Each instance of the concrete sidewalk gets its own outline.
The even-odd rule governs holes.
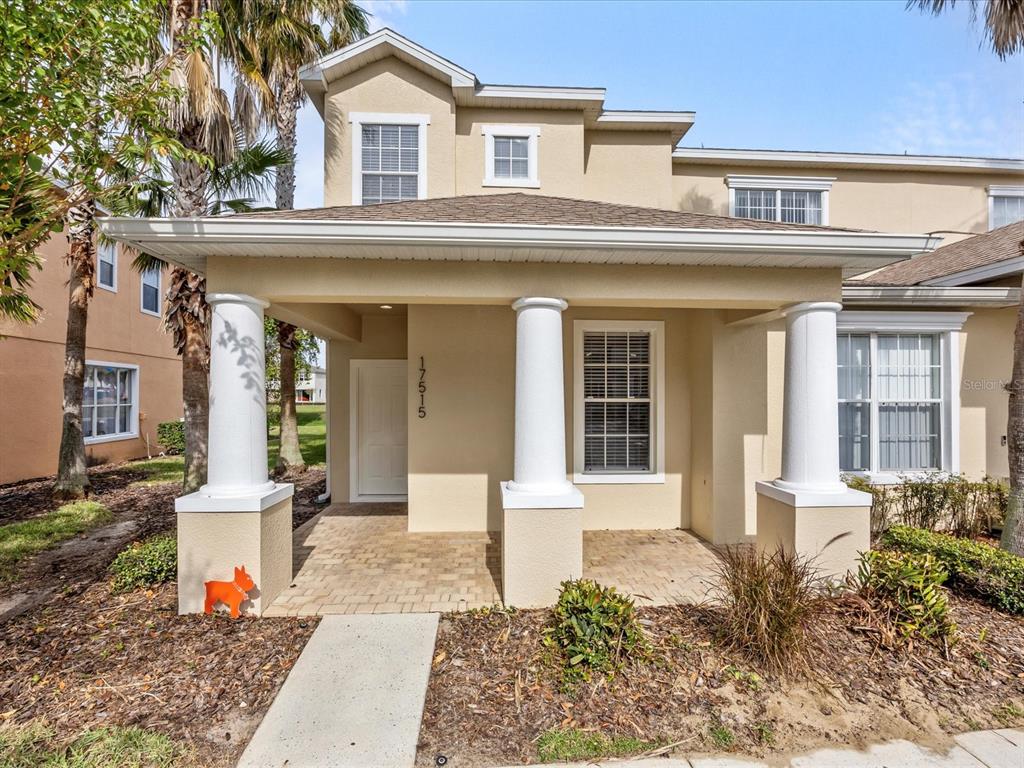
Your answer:
[[[413,766],[438,622],[438,614],[410,614],[325,616],[317,627],[242,756],[237,768],[403,768]]]
[[[955,737],[956,746],[946,752],[936,752],[905,741],[895,741],[872,747],[866,751],[847,749],[824,749],[793,758],[787,763],[772,762],[773,767],[784,765],[790,768],[1024,768],[1024,731],[1009,729],[965,733]],[[691,758],[654,758],[639,760],[610,761],[542,766],[533,768],[589,768],[597,764],[605,768],[769,768],[767,763],[728,757],[695,757]]]

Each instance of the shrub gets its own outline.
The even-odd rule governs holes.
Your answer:
[[[177,560],[176,539],[173,533],[154,537],[142,543],[135,543],[120,552],[109,567],[113,576],[112,589],[116,592],[124,592],[143,587],[153,586],[173,580],[176,576]]]
[[[725,548],[717,573],[717,581],[711,590],[721,604],[719,631],[720,640],[726,647],[742,653],[764,669],[776,672],[786,672],[796,663],[802,661],[806,650],[808,629],[821,606],[817,576],[809,561],[780,547],[773,553],[758,551],[750,547]]]
[[[158,441],[163,448],[165,453],[172,455],[184,453],[185,447],[185,439],[184,424],[182,421],[160,422],[157,427],[157,433]]]
[[[917,637],[928,639],[952,639],[956,626],[948,614],[948,601],[942,586],[949,575],[932,555],[876,550],[862,554],[856,581],[858,592],[874,612],[874,616],[879,622],[884,645],[891,645]]]
[[[949,574],[951,587],[956,591],[978,597],[1000,609],[1015,614],[1024,614],[1024,558],[985,543],[903,526],[892,526],[882,538],[882,544],[888,548],[919,554],[929,554],[935,557]]]
[[[894,485],[873,485],[860,476],[853,476],[845,478],[850,487],[872,494],[871,529],[874,537],[881,535],[892,525],[902,525],[949,533],[959,537],[972,538],[989,532],[1005,519],[1008,501],[1008,490],[1006,484],[987,477],[981,481],[970,481],[961,475],[937,473],[920,479],[908,479]]]
[[[553,625],[545,630],[544,641],[548,646],[557,649],[564,659],[564,677],[567,682],[590,679],[592,672],[598,671],[611,677],[631,658],[645,658],[649,652],[648,644],[638,620],[632,598],[619,593],[612,587],[603,587],[592,580],[580,579],[563,581],[558,601],[553,610]]]

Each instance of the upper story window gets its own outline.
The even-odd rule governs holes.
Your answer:
[[[1024,186],[992,185],[988,187],[989,199],[989,230],[996,229],[1018,221],[1024,221]]]
[[[160,316],[161,273],[161,269],[158,267],[144,271],[141,275],[141,311],[144,313]]]
[[[426,126],[430,123],[427,115],[417,115],[366,113],[350,113],[353,139],[353,204],[373,204],[426,198]]]
[[[834,178],[814,177],[781,177],[728,175],[726,180],[729,187],[730,215],[735,217],[791,223],[823,225],[828,224],[828,197]]]
[[[134,365],[88,361],[86,366],[84,382],[82,419],[83,431],[86,442],[91,443],[136,437],[138,433],[138,367]]]
[[[841,313],[837,346],[838,374],[840,467],[845,471],[880,476],[909,472],[956,471],[958,462],[958,391],[955,380],[957,365],[957,334],[967,315],[956,313],[860,313]]]
[[[541,128],[534,126],[508,125],[484,125],[481,130],[485,143],[485,162],[483,186],[523,187],[536,188],[540,187],[538,175],[538,139]]]
[[[100,242],[97,247],[97,284],[101,287],[116,292],[117,274],[117,253],[115,244],[108,242]]]

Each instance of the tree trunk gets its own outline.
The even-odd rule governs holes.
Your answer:
[[[296,327],[277,320],[277,326],[280,351],[280,448],[275,468],[275,472],[303,472],[306,467],[301,453],[298,436],[295,396],[295,342]]]
[[[82,419],[88,303],[93,294],[95,269],[94,231],[95,227],[95,204],[91,200],[70,210],[65,218],[68,229],[69,248],[66,261],[70,268],[63,385],[63,415],[57,477],[53,490],[54,497],[64,499],[82,498],[88,493],[89,485]]]
[[[1010,489],[1007,516],[1002,535],[1001,544],[1003,548],[1015,554],[1024,556],[1024,280],[1022,280],[1022,298],[1018,310],[1014,339],[1013,368],[1010,382],[1007,386],[1009,393],[1007,436]],[[1024,256],[1024,240],[1019,250]]]
[[[302,102],[303,92],[296,72],[289,72],[283,78],[283,82],[276,96],[275,112],[274,116],[278,148],[287,153],[290,160],[288,164],[279,165],[276,169],[276,208],[281,209],[292,209],[294,205],[295,182],[296,133],[297,112]]]

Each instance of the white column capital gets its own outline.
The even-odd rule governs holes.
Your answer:
[[[211,305],[230,303],[241,304],[259,308],[261,311],[271,306],[268,301],[245,294],[225,293],[207,293],[205,298],[207,303]]]
[[[524,309],[538,307],[556,309],[561,312],[568,308],[568,303],[564,300],[559,298],[543,297],[522,297],[513,302],[512,308],[518,312]]]
[[[812,302],[804,302],[782,308],[781,313],[783,317],[791,317],[809,312],[828,312],[837,313],[842,310],[842,304],[837,302],[825,301],[814,301]]]

